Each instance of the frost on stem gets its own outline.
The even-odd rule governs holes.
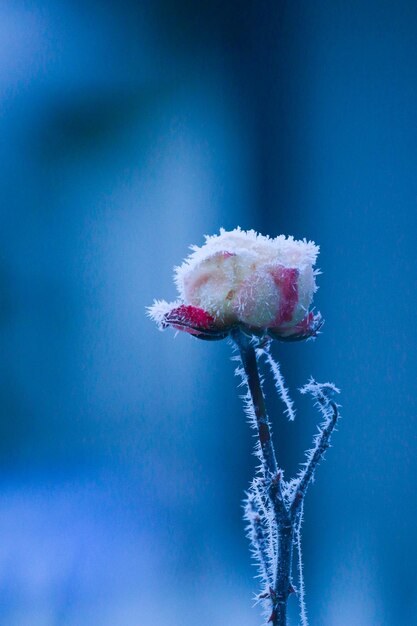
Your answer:
[[[297,477],[292,486],[294,492],[292,504],[292,510],[297,511],[300,507],[303,499],[306,493],[309,483],[314,479],[315,471],[325,452],[330,446],[330,438],[339,417],[339,406],[333,399],[334,395],[340,393],[339,389],[332,383],[318,383],[311,378],[307,384],[299,390],[303,394],[311,394],[314,400],[314,404],[322,416],[323,420],[319,426],[317,434],[313,437],[313,447],[306,452],[306,459]]]
[[[313,480],[315,471],[329,444],[330,437],[338,418],[338,406],[332,398],[339,390],[331,383],[320,384],[311,379],[300,392],[311,394],[323,418],[313,442],[313,446],[306,456],[306,460],[297,477],[288,482],[283,480],[283,472],[278,465],[262,390],[262,379],[258,371],[258,361],[264,355],[274,377],[279,394],[293,416],[293,407],[280,368],[264,345],[259,348],[259,342],[235,333],[234,338],[240,352],[238,359],[241,365],[237,367],[236,373],[247,388],[247,392],[243,397],[246,413],[257,437],[255,453],[260,462],[255,479],[251,483],[245,502],[245,519],[248,523],[246,528],[251,547],[252,556],[257,565],[262,588],[256,599],[264,604],[266,620],[276,626],[286,626],[286,606],[289,595],[295,591],[292,581],[293,547],[297,550],[298,590],[301,625],[308,626],[304,586],[301,541],[301,527],[303,519],[303,504],[308,485]],[[263,426],[267,429],[267,434],[261,430]]]
[[[303,520],[303,505],[302,503],[299,515],[298,520],[297,526],[295,534],[295,538],[297,550],[298,578],[299,584],[298,591],[298,595],[300,611],[301,626],[308,626],[308,622],[305,598],[305,586],[304,581],[303,566],[301,542],[301,528]]]
[[[267,620],[271,613],[271,602],[273,603],[275,596],[275,579],[277,552],[277,544],[276,527],[273,521],[273,513],[269,504],[264,502],[260,491],[256,483],[258,479],[254,479],[250,489],[244,502],[244,519],[248,522],[245,530],[250,543],[251,555],[258,570],[257,578],[260,578],[261,591],[256,597],[256,603],[262,603],[264,611],[264,615]]]
[[[270,529],[265,516],[261,510],[261,504],[253,492],[249,491],[244,504],[244,517],[248,524],[246,528],[247,535],[250,541],[252,554],[259,570],[258,576],[261,580],[263,586],[266,592],[273,584],[273,579],[271,569],[271,560],[273,556],[271,552],[272,547],[270,541]]]
[[[308,626],[305,604],[301,546],[301,527],[303,516],[303,503],[309,483],[313,480],[316,469],[329,445],[330,436],[338,420],[338,406],[332,398],[338,391],[332,383],[320,384],[311,379],[301,392],[311,394],[322,416],[322,422],[297,476],[289,481],[284,481],[284,474],[278,463],[262,387],[263,380],[257,366],[262,356],[268,365],[278,393],[285,406],[284,412],[291,422],[295,419],[295,411],[278,364],[268,350],[273,339],[282,342],[303,341],[317,336],[323,323],[321,315],[310,309],[317,287],[315,279],[320,272],[314,268],[319,249],[313,242],[282,235],[273,238],[237,228],[231,231],[220,230],[218,235],[207,237],[203,246],[191,246],[192,252],[175,271],[175,281],[178,291],[178,299],[170,303],[157,299],[148,309],[148,314],[161,330],[170,328],[209,342],[229,338],[240,353],[234,358],[240,362],[236,370],[248,392],[243,396],[245,411],[256,438],[255,454],[259,462],[256,475],[251,484],[244,504],[248,535],[261,582],[261,591],[256,600],[264,604],[266,621],[274,626],[287,626],[287,601],[290,594],[296,592],[291,580],[294,549],[298,552],[298,565],[300,614],[302,626]]]
[[[258,354],[264,356],[269,366],[274,379],[277,391],[282,401],[286,405],[285,413],[290,421],[294,421],[295,417],[295,413],[294,404],[289,395],[288,389],[286,388],[284,379],[281,372],[279,363],[273,359],[268,346],[258,350]]]

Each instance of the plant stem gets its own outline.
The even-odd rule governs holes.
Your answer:
[[[276,614],[272,622],[274,626],[287,626],[287,603],[291,587],[291,574],[293,553],[294,530],[293,525],[290,521],[287,525],[280,524],[278,528],[278,558],[277,575],[275,588],[276,596]]]
[[[339,390],[331,383],[319,384],[312,379],[301,391],[311,393],[324,419],[313,441],[313,448],[307,452],[307,460],[297,478],[289,483],[285,483],[282,472],[277,462],[259,371],[255,339],[236,328],[232,336],[239,350],[243,370],[237,370],[248,389],[247,403],[246,407],[250,419],[257,432],[258,439],[257,454],[260,460],[261,478],[255,478],[248,496],[245,515],[249,523],[250,535],[254,555],[257,559],[264,585],[264,591],[259,597],[269,603],[271,612],[268,622],[275,626],[287,626],[287,604],[289,595],[293,592],[292,577],[293,545],[296,539],[299,552],[300,594],[299,598],[302,623],[307,626],[300,546],[300,529],[303,513],[303,504],[307,489],[314,476],[317,467],[329,445],[329,440],[339,418],[338,406],[330,397]],[[288,407],[293,407],[286,392],[279,368],[269,355],[269,361],[276,379],[279,378],[279,390]]]
[[[269,420],[266,409],[265,401],[260,380],[255,349],[251,342],[250,338],[240,331],[237,331],[233,337],[239,349],[243,367],[247,378],[247,382],[255,413],[259,440],[262,454],[262,462],[265,478],[270,478],[277,474],[277,464],[275,452],[273,445]]]
[[[256,354],[254,346],[249,337],[239,331],[234,334],[234,339],[239,349],[248,387],[252,402],[256,420],[257,433],[259,438],[261,467],[265,483],[265,495],[270,501],[274,512],[278,538],[277,551],[277,569],[275,575],[275,583],[271,594],[272,610],[270,621],[273,626],[287,626],[287,602],[290,592],[294,534],[294,523],[284,501],[282,490],[282,473],[278,468],[275,451],[272,440],[270,424],[267,412],[259,374]]]

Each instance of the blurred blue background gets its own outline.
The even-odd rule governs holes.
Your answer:
[[[416,562],[417,470],[416,344],[417,178],[417,9],[414,1],[172,1],[6,1],[0,4],[0,146],[2,203],[0,237],[0,311],[2,346],[0,357],[0,624],[7,626],[260,626],[259,608],[250,608],[256,587],[241,518],[241,498],[253,473],[252,438],[244,419],[227,342],[207,343],[157,330],[143,312],[154,298],[175,299],[172,269],[204,235],[239,226],[274,235],[284,233],[315,240],[321,247],[319,289],[315,302],[327,321],[318,341],[274,347],[299,408],[297,422],[287,424],[271,388],[269,396],[280,460],[293,473],[314,432],[317,416],[295,390],[311,375],[341,386],[344,419],[307,498],[304,545],[307,604],[312,626],[417,626]],[[296,601],[291,601],[291,626],[298,623]]]

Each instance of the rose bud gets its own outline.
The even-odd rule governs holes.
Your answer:
[[[309,310],[316,289],[315,278],[318,272],[313,269],[319,249],[313,242],[301,241],[283,235],[273,238],[237,228],[232,231],[220,230],[220,235],[208,236],[202,247],[192,246],[192,252],[182,265],[175,269],[175,280],[180,296],[179,300],[170,304],[163,301],[155,301],[153,306],[149,307],[149,315],[163,329],[169,326],[204,339],[223,339],[234,327],[242,327],[246,332],[258,335],[266,335],[284,341],[292,341],[306,339],[316,335],[322,323],[320,314],[314,315]]]

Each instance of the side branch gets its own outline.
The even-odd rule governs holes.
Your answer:
[[[268,346],[258,349],[259,355],[264,355],[272,373],[277,391],[282,401],[286,407],[285,412],[284,412],[290,421],[294,421],[295,417],[295,412],[293,402],[289,395],[288,389],[286,388],[284,379],[281,373],[280,366],[278,362],[274,360]]]
[[[270,574],[270,568],[271,548],[269,540],[265,534],[262,522],[262,518],[258,508],[253,494],[249,494],[245,503],[245,514],[244,516],[248,523],[247,529],[247,535],[251,543],[253,557],[257,563],[259,570],[259,575],[262,580],[265,590],[268,590],[273,584],[273,580]]]
[[[324,417],[324,421],[319,428],[319,432],[314,439],[314,447],[307,454],[307,460],[303,469],[298,478],[294,491],[293,499],[290,508],[292,515],[296,515],[300,511],[308,486],[314,477],[315,471],[330,444],[329,440],[338,420],[339,416],[338,405],[329,396],[340,391],[335,386],[329,383],[325,384],[316,383],[312,380],[300,391],[304,393],[310,392],[316,400],[316,405]]]

